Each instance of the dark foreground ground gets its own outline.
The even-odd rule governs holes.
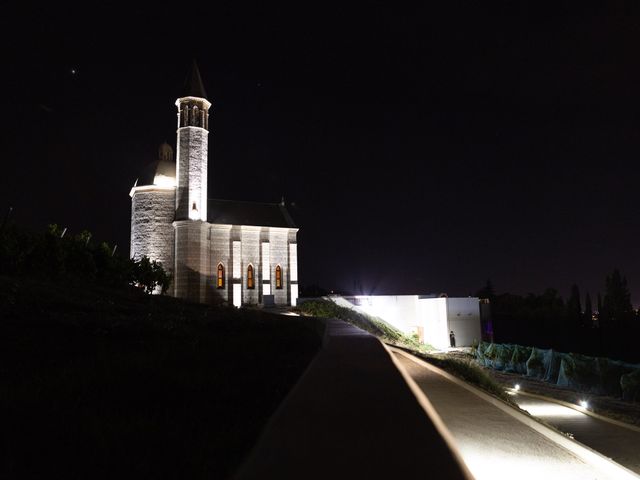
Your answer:
[[[254,444],[263,426],[299,377],[320,347],[322,325],[313,319],[277,316],[257,311],[207,307],[170,299],[61,283],[54,284],[0,277],[0,452],[0,478],[224,478],[234,471]]]

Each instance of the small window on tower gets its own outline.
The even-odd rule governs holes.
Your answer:
[[[194,106],[192,112],[192,118],[193,126],[200,126],[199,123],[200,118],[198,106]]]
[[[276,289],[282,289],[282,270],[280,265],[276,265],[275,275],[275,279]]]
[[[222,263],[219,263],[217,267],[217,276],[216,285],[218,289],[220,289],[224,288],[224,267]]]
[[[250,289],[254,289],[255,284],[254,279],[254,270],[252,265],[249,265],[247,271],[247,288]]]

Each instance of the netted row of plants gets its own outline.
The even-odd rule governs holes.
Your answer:
[[[599,357],[592,357],[574,353],[564,353],[553,350],[509,344],[498,344],[481,342],[475,350],[476,360],[482,365],[493,369],[520,374],[581,392],[612,396],[631,401],[640,401],[640,365]]]

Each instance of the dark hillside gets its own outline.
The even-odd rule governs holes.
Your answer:
[[[316,320],[272,315],[258,311],[196,305],[169,298],[103,288],[0,277],[0,419],[2,424],[0,478],[129,478],[224,478],[235,469],[256,440],[260,430],[309,363],[320,346],[322,325]]]

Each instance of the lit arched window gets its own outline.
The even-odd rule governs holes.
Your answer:
[[[217,267],[217,276],[216,285],[218,289],[220,289],[224,288],[224,267],[222,263],[219,263]]]
[[[254,289],[255,282],[254,281],[254,269],[252,265],[250,264],[247,269],[247,288],[250,289]]]
[[[276,265],[275,276],[275,281],[276,289],[282,289],[282,270],[280,265]]]

